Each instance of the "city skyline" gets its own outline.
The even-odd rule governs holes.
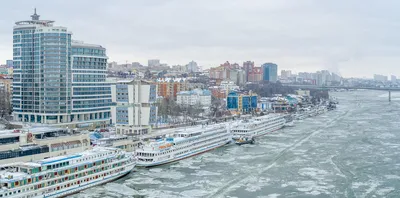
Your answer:
[[[241,63],[248,60],[254,61],[257,67],[269,61],[277,63],[281,70],[304,71],[313,71],[326,69],[346,77],[370,77],[374,74],[393,75],[399,76],[400,72],[396,67],[400,50],[396,33],[395,8],[398,2],[390,1],[385,4],[369,1],[375,6],[365,6],[365,1],[340,2],[327,1],[323,2],[311,1],[292,2],[256,1],[250,4],[245,1],[220,1],[210,5],[211,1],[191,2],[177,0],[175,1],[127,1],[123,2],[91,1],[80,2],[76,1],[63,2],[41,1],[36,2],[26,1],[6,2],[0,9],[7,18],[0,21],[3,27],[0,31],[0,60],[12,59],[12,27],[15,21],[26,19],[27,14],[31,14],[35,6],[43,19],[50,19],[64,25],[77,35],[76,39],[94,43],[102,43],[106,48],[110,61],[125,62],[125,61],[146,63],[148,59],[158,59],[171,65],[185,64],[193,60],[205,68],[216,66],[226,61]],[[62,10],[75,10],[74,15]],[[136,12],[126,12],[134,7]],[[91,7],[96,5],[96,9],[86,9]]]

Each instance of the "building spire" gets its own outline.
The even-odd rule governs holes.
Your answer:
[[[32,20],[39,20],[40,15],[37,15],[36,10],[36,8],[34,8],[34,13],[35,14],[31,15]]]

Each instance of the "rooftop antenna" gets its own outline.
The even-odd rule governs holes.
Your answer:
[[[36,10],[36,8],[34,8],[34,13],[35,14],[31,15],[32,20],[39,20],[40,15],[37,15]]]

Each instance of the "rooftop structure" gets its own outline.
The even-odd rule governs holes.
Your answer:
[[[57,156],[61,154],[68,154],[83,151],[90,148],[90,141],[88,133],[84,132],[78,132],[68,129],[63,128],[42,127],[38,128],[21,129],[9,130],[4,130],[0,131],[0,163],[8,163],[14,161],[27,161],[43,159],[49,157]]]

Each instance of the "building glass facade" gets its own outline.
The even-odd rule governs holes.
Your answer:
[[[73,46],[71,38],[72,33],[67,31],[67,28],[53,25],[54,21],[44,20],[39,20],[39,15],[35,14],[31,16],[32,20],[16,22],[13,31],[13,63],[14,67],[13,82],[13,100],[14,118],[18,121],[34,123],[55,124],[64,124],[69,125],[75,122],[91,122],[91,119],[101,119],[110,118],[111,89],[109,84],[105,83],[107,59],[104,48],[95,46],[76,45],[78,47]],[[95,114],[81,116],[82,112]]]
[[[71,118],[75,121],[93,121],[94,124],[102,124],[96,122],[110,120],[111,114],[111,107],[112,103],[111,94],[111,87],[109,83],[106,83],[107,63],[106,49],[99,45],[87,44],[82,42],[74,41],[72,43],[72,92],[73,90],[72,99],[72,113]]]
[[[13,62],[14,66],[13,83],[13,107],[15,114],[15,118],[20,121],[40,123],[47,122],[56,123],[65,121],[70,111],[71,97],[70,92],[71,86],[70,82],[71,64],[70,56],[71,50],[71,33],[64,27],[53,26],[53,21],[39,20],[38,15],[34,14],[31,21],[21,21],[16,23],[13,32]]]
[[[230,92],[227,97],[227,109],[232,110],[237,110],[239,105],[238,102],[238,94],[235,92]]]
[[[242,111],[245,112],[249,112],[250,110],[250,96],[249,96],[245,95],[247,96],[242,96]]]
[[[251,98],[251,107],[253,110],[257,108],[257,101],[258,103],[257,99],[258,101],[257,96],[252,95]]]
[[[262,65],[263,75],[263,80],[265,81],[276,82],[277,80],[277,65],[273,63],[266,63]]]

